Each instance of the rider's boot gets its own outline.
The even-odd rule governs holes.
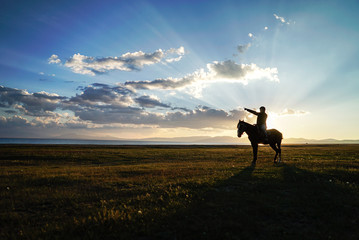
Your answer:
[[[268,136],[266,132],[264,132],[262,133],[263,139],[263,141],[266,143],[268,143],[269,139],[268,141]]]

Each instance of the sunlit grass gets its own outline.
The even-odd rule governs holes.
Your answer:
[[[0,201],[1,213],[0,217],[1,239],[22,238],[38,239],[69,238],[93,238],[136,239],[141,237],[159,239],[197,239],[202,238],[219,239],[249,238],[266,239],[273,237],[281,238],[348,239],[358,237],[359,211],[359,145],[297,146],[283,146],[283,164],[275,166],[272,162],[274,153],[269,147],[260,147],[258,162],[256,168],[249,168],[252,155],[250,146],[46,146],[30,145],[26,146],[4,145],[0,147]]]

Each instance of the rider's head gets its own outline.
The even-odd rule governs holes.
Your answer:
[[[264,113],[265,111],[265,107],[263,106],[260,107],[260,112]]]

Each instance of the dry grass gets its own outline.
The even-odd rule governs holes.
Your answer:
[[[358,239],[359,232],[359,145],[283,146],[283,164],[275,165],[271,162],[275,153],[267,147],[260,147],[256,168],[249,167],[252,158],[250,146],[106,146],[32,145],[0,145],[0,239],[7,239],[77,239],[240,239],[267,239],[271,238],[308,239]]]

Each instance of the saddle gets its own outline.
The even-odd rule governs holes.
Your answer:
[[[264,134],[257,125],[255,125],[257,129],[259,139],[258,139],[259,141],[264,143],[268,143],[268,140],[270,136],[270,131],[269,133],[266,129],[265,131],[267,136],[267,139],[265,139],[265,135]]]

